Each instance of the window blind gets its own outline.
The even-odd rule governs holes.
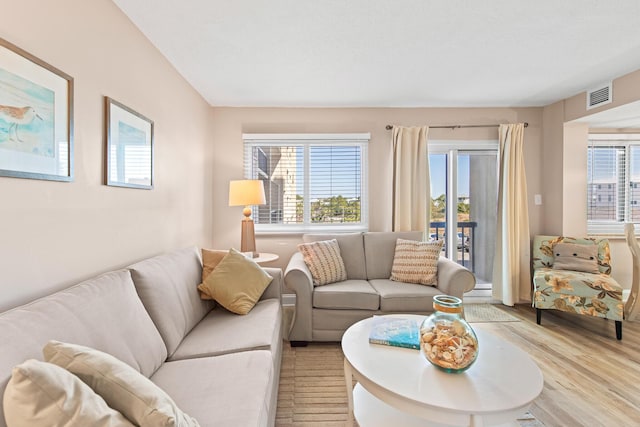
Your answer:
[[[607,135],[598,134],[590,136],[589,145],[587,151],[587,230],[589,234],[622,234],[624,222],[640,222],[640,135],[623,134],[617,135]]]
[[[263,180],[265,189],[266,204],[253,207],[253,216],[257,232],[276,232],[338,229],[348,231],[367,230],[367,215],[366,167],[368,134],[313,135],[303,134],[260,135],[246,134],[242,136],[245,144],[245,178]]]

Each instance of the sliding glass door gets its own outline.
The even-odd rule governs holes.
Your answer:
[[[444,239],[444,250],[447,257],[463,265],[475,273],[478,284],[477,288],[490,288],[492,275],[496,228],[497,181],[497,141],[429,141],[429,150],[431,193],[431,213],[430,236],[431,240]]]

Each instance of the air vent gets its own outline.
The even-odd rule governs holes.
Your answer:
[[[587,104],[586,108],[587,110],[601,106],[612,102],[612,83],[610,82],[604,86],[594,89],[587,91]]]

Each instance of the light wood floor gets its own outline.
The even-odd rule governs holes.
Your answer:
[[[614,322],[546,310],[543,314],[541,327],[535,323],[535,312],[530,306],[519,306],[512,308],[500,306],[500,308],[519,318],[520,322],[474,323],[474,328],[481,328],[500,336],[528,352],[542,370],[545,379],[543,391],[531,408],[531,413],[547,427],[586,426],[590,427],[603,426],[640,426],[640,322],[624,322],[623,327],[623,341],[615,340]],[[344,425],[346,406],[340,359],[323,366],[321,358],[310,366],[300,367],[299,372],[306,372],[306,377],[294,379],[292,374],[283,373],[287,377],[281,378],[279,411],[276,424],[280,426],[303,425]],[[317,386],[313,394],[303,395],[302,402],[295,402],[287,399],[294,387],[306,387]],[[333,403],[323,404],[324,408],[317,412],[311,403],[318,398],[317,390]],[[309,405],[308,413],[292,411],[295,404]],[[286,343],[284,358],[296,357]],[[319,346],[321,353],[323,344],[310,343],[310,346]],[[334,349],[332,357],[339,358]]]
[[[502,308],[523,320],[519,322],[473,324],[498,335],[528,352],[542,370],[544,377],[544,390],[530,409],[534,416],[548,427],[557,426],[640,426],[640,322],[623,322],[623,340],[615,340],[614,322],[605,320],[547,310],[543,312],[541,326],[535,324],[535,312],[530,306],[518,306],[514,308]]]

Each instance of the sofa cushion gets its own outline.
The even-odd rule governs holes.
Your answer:
[[[197,290],[197,286],[201,283],[202,267],[197,248],[187,248],[144,260],[129,267],[137,291],[144,305],[160,333],[165,343],[169,355],[173,353],[182,339],[213,307],[213,302],[202,300]]]
[[[409,240],[422,240],[423,233],[419,231],[412,231],[408,232],[369,232],[364,234],[364,250],[366,262],[367,279],[389,279],[391,272],[395,250],[396,242],[398,238]]]
[[[249,313],[273,279],[269,274],[254,261],[246,257],[236,249],[231,249],[229,252],[203,282],[203,287],[214,300],[231,312],[241,315]]]
[[[412,283],[435,286],[437,279],[437,266],[440,254],[444,241],[440,240],[431,242],[423,242],[401,239],[397,239],[390,280],[395,281]]]
[[[347,276],[340,250],[337,240],[331,239],[332,240],[320,241],[300,244],[296,247],[302,253],[304,261],[312,275],[314,286],[320,286],[340,281],[346,280]]]
[[[238,316],[220,307],[213,310],[186,336],[169,360],[177,360],[220,355],[235,352],[261,349],[275,351],[279,347],[282,336],[280,325],[282,321],[282,313],[279,301],[275,299],[269,299],[258,302],[252,311],[247,316]]]
[[[215,427],[264,426],[271,425],[269,417],[275,415],[276,408],[272,407],[273,395],[277,390],[273,382],[279,380],[273,376],[272,355],[269,351],[258,350],[221,355],[214,357],[208,357],[180,360],[165,363],[154,375],[151,380],[168,393],[180,408],[197,419],[202,427]]]
[[[7,425],[14,426],[46,427],[57,426],[70,426],[121,427],[134,426],[121,413],[109,407],[102,398],[76,376],[57,365],[30,359],[15,367],[11,378],[4,393],[3,403]]]
[[[433,297],[443,292],[434,287],[402,282],[397,282],[386,279],[375,279],[370,281],[371,285],[380,295],[380,310],[386,312],[429,312],[433,311]]]
[[[315,288],[313,294],[313,307],[325,309],[353,309],[376,310],[379,308],[380,300],[379,296],[375,289],[365,280],[345,280],[347,281],[338,282]]]
[[[340,250],[341,256],[343,260],[347,275],[347,279],[367,279],[364,252],[363,237],[363,233],[350,233],[346,234],[307,234],[303,235],[303,242],[307,243],[317,241],[328,240],[333,239],[337,240]]]
[[[166,348],[156,328],[137,295],[128,270],[121,270],[108,273],[48,296],[0,314],[0,394],[2,394],[13,367],[28,359],[42,359],[42,348],[50,340],[73,342],[95,348],[113,355],[148,377],[163,363],[167,355]],[[2,415],[0,407],[0,420]]]
[[[597,252],[598,250],[596,245],[590,245],[567,243],[557,243],[553,248],[554,256],[553,269],[578,271],[596,274],[599,273],[597,262]]]
[[[110,355],[88,347],[54,341],[50,341],[43,349],[45,360],[61,367],[77,376],[103,398],[110,407],[120,412],[130,420],[141,427],[198,427],[199,423],[181,411],[167,394],[146,377],[126,364]]]

